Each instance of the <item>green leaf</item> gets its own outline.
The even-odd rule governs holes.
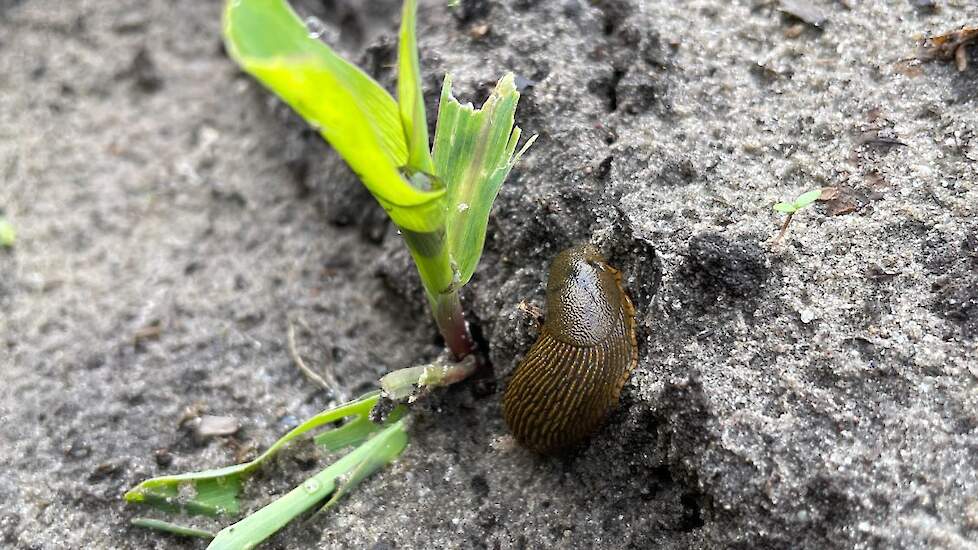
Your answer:
[[[239,499],[245,480],[287,443],[320,427],[347,419],[345,424],[316,435],[313,439],[316,445],[331,451],[352,445],[356,448],[290,492],[246,518],[214,535],[209,532],[155,519],[139,518],[133,521],[134,525],[160,530],[180,535],[214,538],[209,548],[251,548],[275,532],[296,516],[332,496],[324,509],[334,504],[361,481],[400,455],[408,443],[403,418],[406,409],[400,405],[392,411],[383,426],[369,421],[369,413],[379,399],[379,392],[375,391],[348,403],[318,414],[286,434],[255,460],[244,464],[195,473],[161,477],[145,481],[124,495],[127,501],[148,504],[166,512],[215,515],[237,514],[240,509]]]
[[[399,43],[398,72],[398,101],[402,125],[404,129],[408,152],[407,164],[411,169],[434,175],[434,167],[429,149],[427,124],[416,40],[416,19],[417,7],[416,0],[405,0],[403,4]]]
[[[400,420],[379,434],[361,448],[350,454],[358,456],[350,461],[356,465],[352,469],[342,470],[337,466],[337,471],[340,475],[333,476],[337,486],[331,497],[323,506],[320,511],[324,512],[335,506],[341,498],[347,494],[365,479],[388,464],[400,455],[407,446],[407,434],[404,427],[404,420]]]
[[[276,532],[294,518],[333,495],[324,508],[332,506],[339,497],[345,494],[363,479],[384,466],[402,453],[408,443],[403,419],[392,424],[362,445],[283,496],[242,520],[221,530],[207,548],[213,550],[252,548]]]
[[[780,202],[775,204],[773,208],[777,211],[787,213],[794,213],[797,209],[796,205],[793,203]]]
[[[799,196],[794,202],[794,205],[797,211],[808,206],[814,202],[820,197],[821,193],[821,189],[816,189],[807,192]]]
[[[203,538],[204,539],[213,539],[216,535],[209,531],[180,525],[173,523],[161,520],[149,518],[136,518],[131,521],[132,525],[166,532],[180,536]]]
[[[426,232],[437,230],[443,226],[445,209],[444,190],[435,186],[429,190],[415,187],[401,174],[408,161],[408,143],[397,103],[382,87],[357,67],[340,57],[328,46],[310,34],[305,26],[285,0],[228,0],[224,16],[224,37],[228,52],[242,68],[279,96],[320,132],[356,173],[397,225],[413,231]]]
[[[514,115],[520,95],[514,85],[514,76],[510,73],[501,79],[481,109],[477,110],[470,104],[462,105],[451,94],[451,76],[446,76],[442,90],[434,147],[434,159],[436,174],[448,188],[448,209],[447,232],[449,251],[457,269],[456,285],[460,287],[468,282],[474,272],[482,253],[490,210],[500,187],[513,166],[534,140],[535,136],[526,142],[517,154],[516,149],[521,133],[518,127],[514,128]]]
[[[4,217],[0,215],[0,247],[12,248],[16,241],[16,232],[12,224]]]
[[[215,516],[236,514],[240,509],[239,497],[245,479],[256,471],[285,445],[300,436],[337,421],[348,420],[345,424],[315,436],[314,443],[326,449],[332,451],[348,446],[359,444],[382,428],[369,420],[369,412],[378,400],[379,392],[375,391],[343,405],[320,413],[289,432],[253,461],[233,466],[199,472],[152,478],[141,483],[126,493],[125,498],[128,502],[148,504],[164,511]],[[401,408],[393,413],[389,421],[397,420],[405,412]]]

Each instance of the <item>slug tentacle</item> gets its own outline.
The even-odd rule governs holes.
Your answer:
[[[515,371],[504,394],[503,405],[504,417],[517,439],[526,446],[541,453],[554,453],[580,442],[598,428],[610,411],[617,405],[621,389],[637,363],[637,346],[634,321],[634,307],[622,287],[620,273],[608,265],[592,245],[582,245],[565,250],[553,261],[547,287],[547,315],[539,337]]]

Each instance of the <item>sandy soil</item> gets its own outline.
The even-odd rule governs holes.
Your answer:
[[[563,0],[550,2],[463,0],[458,8],[425,1],[420,14],[422,61],[431,113],[444,72],[451,71],[460,97],[480,102],[504,71],[515,71],[525,87],[517,121],[540,139],[503,187],[492,218],[483,262],[465,297],[471,319],[495,366],[495,379],[453,387],[417,410],[408,451],[329,514],[284,529],[267,548],[978,548],[978,47],[965,73],[948,63],[913,64],[914,36],[978,24],[978,5],[968,0],[870,2],[818,0],[812,4],[826,19],[817,29],[763,1]],[[267,446],[298,420],[369,388],[381,373],[433,357],[440,350],[413,268],[399,238],[336,155],[286,109],[235,68],[219,46],[219,2],[0,0],[0,207],[19,232],[16,246],[0,255],[0,546],[15,548],[199,548],[205,545],[132,528],[122,492],[148,476],[224,465]],[[516,309],[522,299],[541,305],[547,264],[560,248],[581,240],[596,242],[623,271],[640,314],[640,362],[618,410],[590,444],[563,458],[541,459],[513,445],[499,416],[499,398],[508,374],[535,337],[533,323]],[[304,1],[297,6],[327,22],[326,37],[389,87],[398,2]],[[288,319],[299,322],[300,349],[312,365],[333,370],[342,387],[334,394],[316,389],[294,368],[285,347]],[[771,243],[783,219],[770,205],[816,187],[838,187],[838,198],[799,213],[782,244]],[[239,434],[200,441],[181,420],[199,411],[238,418]],[[285,457],[280,481],[257,491],[258,501],[307,474],[308,463]]]

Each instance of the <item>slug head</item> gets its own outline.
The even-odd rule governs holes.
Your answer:
[[[555,259],[551,267],[547,288],[547,307],[546,326],[557,339],[574,346],[593,346],[605,340],[615,327],[622,304],[622,295],[617,278],[617,271],[609,266],[595,246],[583,243],[563,251]]]

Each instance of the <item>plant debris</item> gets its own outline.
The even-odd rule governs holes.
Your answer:
[[[817,200],[820,201],[828,201],[834,199],[839,195],[839,191],[838,187],[826,187],[821,189],[821,193]]]
[[[967,47],[978,44],[978,26],[965,26],[958,30],[948,32],[943,34],[925,37],[921,42],[921,52],[919,58],[924,61],[931,61],[937,59],[945,61],[949,61],[953,59],[959,72],[964,72],[968,67]]]
[[[16,232],[12,224],[4,217],[0,214],[0,248],[12,248],[16,241]]]
[[[823,29],[825,24],[828,22],[828,17],[821,11],[813,6],[808,2],[803,2],[795,0],[781,0],[778,10],[782,13],[799,20],[818,29]]]
[[[822,193],[818,200],[825,203],[826,214],[830,216],[838,216],[860,211],[874,201],[880,200],[886,196],[885,191],[889,184],[879,173],[873,172],[865,176],[864,181],[865,185],[854,186],[850,185],[842,185],[823,188]]]
[[[136,330],[133,334],[133,343],[137,346],[149,340],[157,340],[161,336],[163,329],[162,324],[159,320],[155,320]]]
[[[856,191],[852,187],[844,186],[835,190],[834,196],[826,201],[826,213],[831,216],[838,216],[858,211],[862,207],[856,195]]]
[[[288,323],[287,336],[287,342],[289,355],[293,362],[302,373],[311,381],[331,395],[336,397],[341,401],[346,401],[347,397],[333,374],[328,370],[321,375],[307,365],[298,351],[296,343],[295,328],[291,319]],[[302,323],[304,328],[309,332],[309,327]]]
[[[880,135],[879,130],[874,130],[862,133],[857,141],[858,145],[868,145],[884,147],[895,147],[900,146],[905,147],[909,146],[907,143],[895,138],[883,136]]]
[[[197,439],[202,441],[217,436],[227,436],[235,434],[240,428],[240,425],[236,418],[227,416],[202,415],[194,427],[194,434]]]

